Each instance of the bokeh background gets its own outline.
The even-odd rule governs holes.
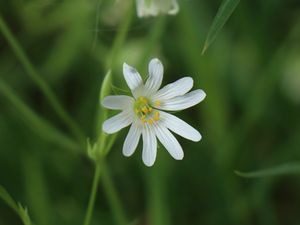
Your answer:
[[[253,171],[300,160],[300,128],[299,114],[300,98],[300,2],[296,0],[241,1],[237,8],[215,41],[205,54],[201,53],[208,30],[221,2],[216,0],[179,0],[180,12],[175,16],[165,16],[143,19],[137,18],[135,8],[129,1],[63,0],[0,0],[1,17],[16,39],[21,48],[13,48],[4,35],[3,26],[0,35],[0,182],[14,198],[28,208],[29,214],[35,225],[68,225],[82,224],[90,193],[94,171],[94,164],[87,156],[85,139],[96,140],[100,132],[99,119],[100,114],[99,93],[103,78],[110,66],[113,78],[112,92],[128,91],[122,76],[122,63],[126,62],[135,67],[146,77],[148,63],[152,57],[159,57],[165,65],[164,85],[186,75],[194,77],[195,87],[205,90],[207,97],[200,105],[176,114],[201,131],[203,138],[200,142],[194,143],[178,137],[185,151],[184,161],[174,161],[161,145],[158,150],[158,159],[151,169],[144,166],[141,159],[141,143],[134,155],[129,158],[123,156],[121,150],[128,128],[119,133],[113,146],[106,158],[106,173],[100,180],[92,224],[120,224],[120,215],[125,215],[127,224],[148,225],[218,224],[255,225],[291,225],[300,223],[300,184],[298,175],[290,175],[248,179],[237,176],[234,171]],[[4,202],[0,200],[0,225],[21,225],[20,219]],[[66,121],[63,113],[58,113],[51,103],[51,90],[74,122]],[[20,51],[26,53],[27,61]]]

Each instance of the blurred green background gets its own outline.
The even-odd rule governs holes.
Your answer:
[[[300,99],[300,2],[296,0],[241,1],[234,13],[216,40],[203,56],[201,52],[209,28],[221,2],[216,0],[179,0],[180,12],[175,16],[163,16],[145,19],[137,18],[135,8],[129,1],[65,0],[0,0],[0,9],[2,20],[0,39],[0,185],[4,186],[16,201],[27,207],[32,221],[37,225],[69,225],[82,224],[85,214],[93,178],[94,166],[87,156],[85,140],[88,136],[94,142],[100,131],[99,120],[99,92],[103,78],[109,68],[113,71],[113,85],[127,90],[122,74],[122,63],[126,62],[135,67],[146,77],[148,63],[152,57],[160,57],[165,67],[164,85],[184,76],[193,76],[196,88],[202,88],[208,96],[200,105],[176,114],[201,131],[203,139],[197,144],[178,137],[185,151],[184,161],[174,161],[160,145],[155,166],[147,169],[141,161],[141,145],[130,159],[123,156],[121,150],[128,128],[120,132],[106,160],[107,168],[105,177],[101,177],[92,224],[119,224],[118,215],[125,214],[127,224],[148,225],[218,224],[271,225],[300,224],[300,182],[297,176],[277,176],[254,179],[240,178],[233,170],[249,171],[276,166],[284,163],[300,161],[300,123],[299,119]],[[20,218],[0,200],[0,225],[14,225],[21,224]],[[3,32],[5,22],[22,48],[12,48]],[[74,122],[70,121],[59,106],[53,107],[53,93]]]

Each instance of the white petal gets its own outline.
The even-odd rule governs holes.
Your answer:
[[[123,128],[126,127],[132,123],[132,113],[131,113],[127,111],[124,111],[104,121],[102,128],[105,133],[111,134],[117,132]]]
[[[126,81],[129,88],[133,91],[139,87],[139,86],[143,84],[142,79],[140,75],[136,69],[130,66],[125,63],[123,65],[123,71],[124,77]]]
[[[190,91],[193,86],[193,79],[190,77],[185,77],[167,85],[158,91],[152,98],[155,102],[157,100],[162,101],[167,100],[174,97],[183,95]]]
[[[154,164],[156,158],[157,148],[157,142],[153,128],[151,126],[145,125],[143,131],[142,130],[143,143],[143,147],[142,158],[145,165],[150,167],[151,166]]]
[[[131,126],[129,131],[126,137],[123,147],[123,154],[128,157],[132,155],[137,147],[141,134],[141,130],[136,123],[133,123]]]
[[[159,59],[155,58],[151,60],[148,67],[149,73],[149,77],[145,85],[146,89],[150,92],[147,94],[151,94],[157,91],[160,87],[162,82],[163,76],[163,66]]]
[[[123,95],[118,95],[114,96],[107,96],[102,100],[102,104],[105,108],[119,110],[123,110],[128,109],[128,108],[133,106],[134,102],[134,99],[131,97]]]
[[[156,135],[159,140],[170,154],[174,159],[179,160],[183,159],[184,155],[183,151],[181,146],[177,140],[174,136],[165,126],[157,124],[156,126],[155,124],[155,129]]]
[[[206,95],[204,91],[199,89],[200,90],[195,90],[182,96],[180,96],[170,99],[166,101],[161,102],[161,105],[158,107],[157,108],[165,110],[172,110],[170,111],[182,110],[193,106],[199,103],[204,99]]]
[[[187,139],[197,142],[201,140],[201,135],[198,131],[188,124],[182,120],[175,116],[165,112],[161,111],[160,112],[161,118],[161,122],[169,129],[175,133]]]
[[[172,0],[172,6],[170,10],[168,12],[169,15],[173,15],[177,14],[179,10],[179,6],[177,2],[177,0]]]
[[[156,16],[158,14],[158,10],[155,3],[152,1],[149,2],[149,0],[138,0],[136,1],[137,11],[138,17],[143,17]]]

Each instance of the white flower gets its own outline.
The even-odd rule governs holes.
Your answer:
[[[193,86],[193,79],[190,77],[185,77],[165,86],[159,90],[163,77],[163,64],[157,59],[152,59],[149,64],[149,77],[144,85],[140,75],[137,70],[125,63],[123,65],[123,71],[125,79],[132,93],[133,97],[123,95],[113,96],[108,96],[103,99],[102,105],[108,109],[121,110],[122,112],[110,118],[103,123],[103,129],[105,133],[112,134],[132,124],[123,146],[123,154],[126,156],[131,156],[137,147],[141,135],[143,142],[143,147],[142,158],[145,165],[152,166],[155,162],[157,150],[157,138],[174,159],[179,160],[183,159],[184,154],[181,146],[170,130],[185,138],[196,142],[201,140],[201,136],[198,131],[182,120],[173,115],[161,110],[173,111],[182,110],[191,107],[199,103],[205,98],[206,94],[200,89],[189,92]]]
[[[177,0],[136,0],[137,11],[138,17],[143,17],[156,16],[159,14],[166,14],[173,15],[177,14],[179,10],[179,6],[177,2]]]

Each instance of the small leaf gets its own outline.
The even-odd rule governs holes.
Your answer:
[[[111,90],[111,70],[108,70],[104,78],[101,86],[100,95],[99,94],[100,101],[106,96],[110,94]]]
[[[24,225],[32,225],[28,212],[27,208],[26,207],[24,208],[20,203],[16,203],[10,195],[3,186],[0,185],[0,197],[9,207],[15,211],[18,215],[22,221]]]
[[[249,172],[245,172],[235,171],[235,173],[239,176],[247,178],[258,178],[271,176],[286,175],[299,174],[300,176],[300,163],[287,163],[289,164],[285,164],[270,168],[257,171]]]
[[[25,225],[30,225],[32,224],[29,216],[27,207],[24,208],[20,203],[18,203],[19,209],[19,213],[22,220],[24,224]]]
[[[91,144],[89,139],[87,139],[87,149],[88,155],[90,159],[95,160],[97,159],[97,153],[98,145],[97,143]]]
[[[103,107],[99,107],[99,109],[97,121],[98,124],[97,129],[99,130],[97,142],[93,144],[92,145],[88,139],[87,146],[87,148],[88,154],[90,158],[96,161],[101,160],[109,151],[111,147],[115,140],[115,135],[109,135],[105,134],[102,130],[102,126],[103,122],[107,119],[108,115],[108,111],[107,109]],[[103,80],[99,96],[100,104],[103,99],[103,98],[111,93],[112,89],[112,77],[110,69],[106,74]]]
[[[216,15],[210,28],[205,42],[202,52],[203,55],[214,40],[215,40],[218,34],[221,30],[235,9],[240,1],[241,0],[223,0],[223,1]]]

